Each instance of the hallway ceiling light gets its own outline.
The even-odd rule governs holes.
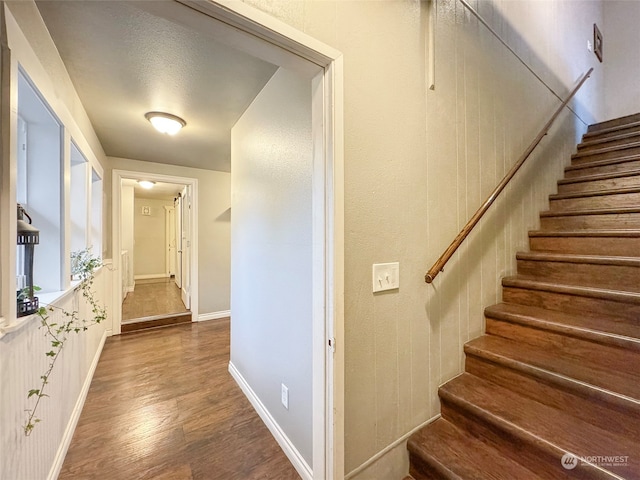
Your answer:
[[[155,184],[155,182],[146,180],[142,180],[138,181],[138,183],[142,188],[149,189],[153,188],[153,187]]]
[[[186,123],[182,118],[168,113],[160,112],[147,112],[144,117],[148,119],[155,129],[161,133],[165,133],[169,135],[174,135],[184,127]]]

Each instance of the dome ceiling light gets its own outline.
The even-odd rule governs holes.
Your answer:
[[[160,112],[149,112],[145,114],[145,118],[150,122],[157,131],[170,135],[174,135],[180,131],[186,124],[185,120],[177,116],[168,113]]]
[[[155,184],[155,182],[147,180],[141,180],[137,182],[142,188],[147,189],[152,189]]]

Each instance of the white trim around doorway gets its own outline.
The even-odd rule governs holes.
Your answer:
[[[153,173],[122,170],[112,170],[112,250],[114,254],[114,268],[121,273],[120,257],[122,232],[121,225],[121,210],[122,200],[121,196],[122,180],[126,179],[139,180],[144,179],[159,182],[190,186],[192,192],[191,225],[191,260],[190,264],[191,290],[191,303],[192,321],[198,321],[198,287],[198,180],[194,178],[173,176]],[[112,314],[112,325],[111,334],[120,334],[122,322],[122,274],[114,274],[113,279],[113,292],[114,308]]]

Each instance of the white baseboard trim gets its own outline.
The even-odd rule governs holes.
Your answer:
[[[391,443],[386,447],[378,452],[352,471],[345,475],[344,479],[349,480],[366,469],[392,450],[405,441],[416,432],[429,424],[440,418],[442,414],[438,414],[422,423]]]
[[[99,344],[79,395],[62,438],[57,452],[47,478],[49,480],[56,480],[59,475],[70,444],[78,422],[99,360],[107,337],[107,330],[104,331]]]
[[[313,480],[313,474],[312,470],[263,404],[241,374],[230,361],[228,370],[243,392],[285,453],[300,476],[305,480]]]
[[[157,274],[152,274],[134,275],[134,280],[157,279],[164,278],[169,278],[169,275],[165,273],[159,273]]]
[[[225,311],[212,312],[208,313],[200,314],[197,317],[197,321],[200,322],[204,321],[213,320],[229,317],[231,316],[231,310],[227,310]]]
[[[135,284],[132,286],[126,287],[126,293],[133,293],[135,289]]]

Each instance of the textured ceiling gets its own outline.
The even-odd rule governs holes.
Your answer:
[[[216,42],[204,34],[193,31],[143,10],[144,2],[112,1],[46,1],[36,2],[107,155],[111,156],[230,172],[230,129],[278,67]],[[188,125],[174,137],[158,134],[143,116],[147,111],[165,111],[182,117]]]

